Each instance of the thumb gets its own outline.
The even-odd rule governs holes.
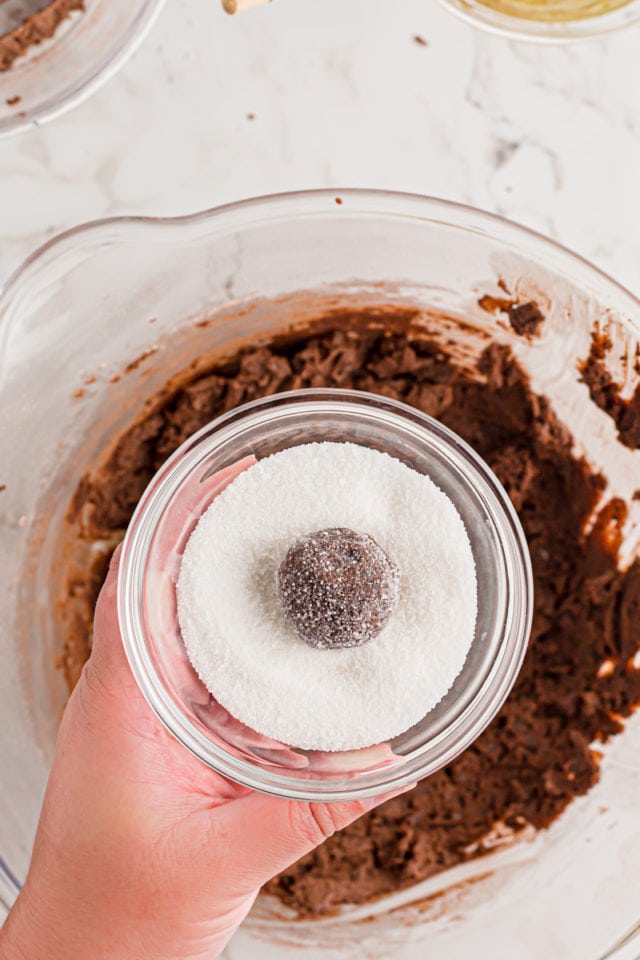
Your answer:
[[[93,669],[99,663],[101,671],[111,673],[116,670],[119,676],[124,677],[124,670],[128,674],[129,670],[124,649],[120,635],[117,606],[118,577],[122,550],[122,544],[118,544],[112,557],[106,579],[102,587],[96,604],[94,616],[92,654],[87,665]]]
[[[230,874],[238,884],[237,894],[243,894],[262,885],[334,834],[347,826],[359,817],[387,800],[412,788],[414,784],[383,796],[348,802],[313,803],[280,799],[257,793],[249,794],[212,812],[216,819],[218,829],[223,828],[229,837],[233,837],[233,870]],[[220,823],[221,819],[227,820],[225,824]]]

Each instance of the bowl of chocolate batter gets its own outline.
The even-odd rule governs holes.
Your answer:
[[[13,134],[61,114],[86,98],[119,69],[141,41],[161,8],[164,0],[4,0],[0,4],[0,137]]]
[[[49,243],[15,274],[0,295],[0,418],[3,440],[0,510],[3,543],[0,689],[3,712],[0,801],[1,896],[9,901],[24,871],[60,712],[90,650],[92,608],[108,563],[150,478],[188,436],[243,403],[306,388],[362,391],[405,403],[458,433],[496,473],[521,520],[532,560],[535,597],[532,636],[522,672],[504,707],[482,736],[453,763],[350,828],[269,884],[234,946],[239,957],[400,957],[463,957],[593,959],[608,956],[638,921],[635,890],[640,879],[640,728],[633,713],[640,698],[640,562],[640,386],[640,303],[597,269],[544,238],[478,211],[420,197],[345,190],[273,197],[171,221],[124,219],[79,228]]]

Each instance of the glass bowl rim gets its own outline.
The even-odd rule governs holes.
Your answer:
[[[640,298],[609,274],[584,257],[538,231],[486,210],[457,202],[409,192],[344,187],[282,192],[236,201],[182,216],[156,217],[137,215],[102,218],[85,222],[62,232],[41,245],[18,265],[0,285],[0,358],[2,357],[3,335],[7,337],[10,324],[5,321],[17,301],[26,298],[39,273],[71,253],[100,251],[106,245],[145,241],[149,243],[160,242],[174,231],[191,230],[203,236],[211,234],[211,225],[218,234],[258,224],[328,215],[329,209],[338,219],[365,215],[374,218],[410,219],[478,235],[545,265],[557,274],[581,274],[580,280],[592,291],[599,284],[599,296],[606,287],[607,298],[615,300],[623,322],[632,326],[635,335],[640,336]]]
[[[118,610],[123,644],[139,688],[162,723],[192,753],[217,772],[253,789],[288,799],[337,801],[368,797],[397,790],[441,768],[472,743],[494,717],[514,684],[526,653],[533,612],[533,585],[531,564],[526,539],[513,506],[493,472],[467,443],[435,419],[399,401],[360,391],[321,388],[284,392],[239,406],[211,422],[185,441],[160,469],[142,495],[125,536],[120,563],[118,585]],[[363,774],[360,782],[349,783],[347,777],[307,779],[270,771],[234,756],[211,741],[185,715],[166,690],[150,656],[141,615],[144,576],[148,554],[157,525],[170,498],[202,460],[208,442],[224,434],[216,449],[221,450],[230,438],[228,429],[252,426],[271,412],[270,424],[296,407],[326,409],[332,403],[336,410],[358,410],[366,419],[372,407],[436,439],[459,457],[476,475],[498,541],[500,556],[512,579],[507,580],[508,596],[496,650],[477,689],[452,722],[421,748],[416,748],[399,766]],[[175,478],[182,465],[181,477]]]

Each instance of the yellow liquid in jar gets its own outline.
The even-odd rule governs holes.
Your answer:
[[[477,0],[484,6],[506,15],[517,18],[547,22],[567,22],[599,16],[627,5],[631,0]]]

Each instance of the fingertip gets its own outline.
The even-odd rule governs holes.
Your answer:
[[[122,544],[118,544],[110,560],[106,576],[100,591],[96,605],[96,613],[106,602],[115,603],[117,592],[117,586],[122,548]]]
[[[121,541],[116,547],[114,552],[111,557],[108,572],[108,576],[117,576],[119,569],[123,545]]]
[[[119,632],[117,609],[117,588],[121,554],[122,550],[122,544],[118,544],[111,558],[106,578],[99,593],[95,608],[94,617],[93,644],[94,648],[101,646],[102,638]]]

